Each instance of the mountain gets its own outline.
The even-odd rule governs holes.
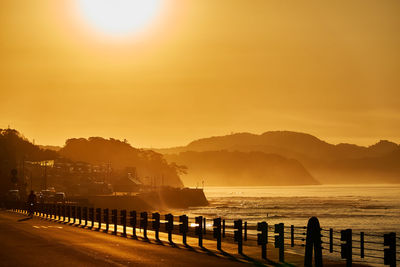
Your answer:
[[[261,152],[242,152],[218,151],[196,152],[189,151],[176,154],[165,155],[168,161],[184,165],[188,167],[188,174],[183,178],[185,185],[194,186],[200,184],[204,180],[207,186],[252,186],[275,185],[302,185],[319,184],[298,161],[292,159],[288,159],[278,155],[268,154]]]
[[[274,154],[289,159],[294,159],[301,163],[315,179],[322,183],[379,183],[383,182],[394,183],[400,182],[399,156],[400,146],[387,140],[383,140],[373,145],[368,147],[351,144],[330,144],[310,134],[286,131],[270,131],[259,135],[248,133],[238,133],[230,135],[205,138],[194,141],[183,147],[179,147],[167,149],[159,149],[158,152],[165,154],[176,154],[187,151],[205,152],[206,151],[219,151],[262,152],[268,154]]]
[[[138,149],[133,147],[128,143],[111,138],[107,139],[99,137],[91,137],[87,139],[83,138],[78,138],[68,139],[64,147],[59,150],[59,154],[74,161],[81,161],[93,164],[101,164],[110,163],[114,170],[121,172],[128,168],[134,169],[137,175],[144,183],[151,183],[159,185],[167,185],[175,187],[182,187],[183,184],[179,177],[180,166],[167,163],[162,154],[150,150]],[[144,178],[150,181],[143,181]]]

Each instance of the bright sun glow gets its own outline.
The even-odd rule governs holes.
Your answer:
[[[125,35],[135,33],[139,31],[152,22],[159,11],[161,4],[161,0],[78,0],[79,6],[83,14],[89,22],[99,30],[108,34],[117,35]]]

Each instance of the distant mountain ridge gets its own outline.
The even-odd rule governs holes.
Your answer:
[[[188,151],[206,151],[223,150],[254,151],[261,150],[265,152],[292,154],[294,155],[299,154],[310,157],[318,157],[323,156],[329,158],[356,158],[364,156],[381,156],[400,148],[398,144],[386,140],[382,140],[372,146],[366,147],[353,144],[343,143],[335,145],[323,141],[316,137],[309,134],[289,131],[270,131],[259,135],[248,133],[237,133],[229,135],[204,138],[190,142],[187,146],[155,150],[161,153],[166,154]]]
[[[368,147],[342,143],[336,145],[328,143],[316,137],[309,134],[289,131],[270,131],[259,135],[248,133],[238,133],[224,136],[220,136],[205,138],[193,141],[184,147],[180,147],[167,149],[158,149],[157,151],[164,154],[176,154],[187,151],[203,152],[210,151],[229,151],[252,152],[256,151],[268,154],[275,154],[290,159],[294,159],[300,162],[315,179],[322,183],[379,183],[383,182],[394,183],[400,183],[400,146],[393,142],[382,140],[375,144]]]

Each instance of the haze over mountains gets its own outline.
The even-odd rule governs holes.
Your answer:
[[[180,177],[185,186],[199,186],[204,179],[206,185],[213,186],[249,186],[272,185],[298,185],[360,183],[400,183],[400,145],[386,140],[382,140],[371,146],[360,146],[353,144],[330,144],[310,134],[286,131],[270,131],[259,135],[248,133],[239,133],[223,136],[205,138],[193,141],[186,146],[163,149],[152,149],[162,154],[167,161],[174,166],[187,166],[187,174]],[[63,148],[46,146],[42,148],[57,150],[64,155],[79,160],[91,162],[101,162],[113,155],[119,155],[114,164],[118,165],[121,161],[125,165],[133,166],[138,164],[137,159],[124,158],[121,153],[113,150],[115,148],[98,147],[92,146],[87,149],[91,155],[84,155],[77,151],[70,155],[72,146],[67,146]],[[141,176],[153,171],[148,168],[138,168],[146,170]],[[175,175],[173,184],[179,184],[177,177]],[[87,150],[81,146],[79,150]],[[135,151],[141,151],[130,147]],[[85,144],[79,142],[80,146]]]
[[[206,185],[215,186],[254,186],[277,185],[300,185],[319,184],[302,165],[296,160],[286,158],[276,154],[269,154],[255,151],[251,152],[228,151],[224,150],[221,151],[210,151],[198,152],[190,151],[173,154],[164,155],[168,161],[178,163],[188,167],[187,175],[181,177],[184,183],[191,186],[198,185],[204,180]]]
[[[211,185],[261,185],[289,185],[321,183],[325,184],[344,183],[400,183],[400,146],[392,142],[383,140],[371,146],[367,147],[350,144],[330,144],[309,134],[286,131],[270,131],[260,135],[248,133],[240,133],[224,136],[213,137],[196,140],[186,146],[166,149],[157,149],[158,152],[163,153],[168,161],[186,165],[188,169],[188,176],[182,178],[185,184],[192,185],[202,180]]]

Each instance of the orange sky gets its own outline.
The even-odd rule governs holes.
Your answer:
[[[94,30],[77,10],[74,1],[34,0],[1,0],[0,6],[0,129],[10,126],[19,130],[30,139],[35,139],[36,143],[62,145],[66,138],[96,136],[126,138],[133,145],[143,147],[163,147],[181,145],[197,138],[245,131],[259,133],[270,130],[291,130],[307,132],[331,142],[352,142],[360,144],[371,144],[380,139],[389,139],[400,143],[400,2],[396,0],[281,1],[249,0],[165,0],[156,21],[142,33],[122,38],[111,37]]]

